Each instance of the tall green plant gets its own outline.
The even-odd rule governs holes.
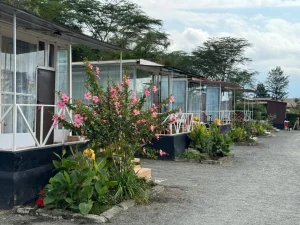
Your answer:
[[[48,207],[53,208],[63,208],[81,212],[83,214],[88,214],[94,206],[94,202],[104,206],[110,202],[109,190],[113,187],[117,185],[117,181],[109,181],[107,171],[107,161],[104,159],[95,160],[93,150],[87,149],[83,152],[73,152],[71,148],[71,156],[65,157],[66,152],[64,149],[62,156],[57,155],[60,161],[55,160],[53,161],[57,174],[49,180],[49,184],[45,186],[46,196],[43,203]]]
[[[156,86],[151,87],[151,89],[144,90],[144,95],[138,99],[136,92],[130,90],[130,86],[131,80],[125,76],[122,82],[116,83],[109,81],[106,89],[101,86],[100,68],[92,66],[88,61],[85,61],[87,78],[85,84],[87,91],[84,95],[84,101],[72,100],[65,94],[61,92],[58,93],[60,100],[57,104],[60,108],[64,109],[67,107],[73,111],[75,121],[71,122],[65,118],[65,115],[54,115],[53,119],[56,124],[60,123],[66,128],[84,136],[89,140],[89,143],[97,156],[105,157],[109,161],[111,166],[108,168],[111,179],[116,180],[122,183],[116,191],[115,199],[121,200],[125,198],[132,198],[134,195],[131,185],[125,186],[131,182],[122,182],[131,176],[132,179],[133,167],[131,161],[134,157],[137,151],[141,151],[144,146],[154,138],[159,138],[159,134],[171,123],[176,122],[174,115],[171,120],[164,120],[168,115],[173,114],[176,110],[164,113],[158,113],[162,107],[174,101],[174,97],[170,96],[159,105],[153,104],[151,108],[147,110],[143,110],[145,104],[150,95],[158,91]],[[133,179],[138,181],[135,175]]]

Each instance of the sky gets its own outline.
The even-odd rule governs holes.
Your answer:
[[[182,50],[190,53],[195,47],[199,46],[210,37],[232,36],[247,39],[254,46],[246,51],[246,55],[253,60],[247,67],[260,72],[256,77],[256,82],[265,82],[267,75],[270,70],[279,66],[284,70],[285,74],[290,76],[289,97],[300,97],[300,18],[299,14],[300,10],[300,0],[132,0],[136,3],[141,6],[143,11],[150,16],[163,20],[165,31],[169,34],[172,43],[168,51],[173,51]]]

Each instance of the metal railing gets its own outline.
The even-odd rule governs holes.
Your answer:
[[[71,113],[68,108],[62,109],[59,108],[55,105],[33,104],[15,104],[17,105],[9,104],[0,104],[0,110],[6,107],[7,108],[3,113],[0,119],[0,125],[2,125],[5,120],[12,111],[12,114],[16,113],[20,117],[14,116],[8,119],[14,123],[19,124],[20,120],[24,122],[27,132],[25,133],[29,133],[34,141],[35,145],[34,147],[41,147],[46,146],[49,138],[54,130],[59,128],[55,127],[56,123],[55,121],[52,121],[52,124],[48,131],[44,132],[44,120],[45,108],[50,108],[55,115],[59,116],[63,115],[71,122],[73,122]],[[34,107],[33,111],[35,119],[34,125],[30,125],[29,119],[25,117],[26,111],[23,109],[26,107]],[[63,137],[61,143],[65,143],[65,128],[62,126],[61,128],[63,132],[62,133]],[[39,111],[40,119],[39,123],[40,124],[36,125],[36,112]],[[13,142],[13,149],[15,150],[16,146]],[[39,135],[36,134],[37,129],[39,129]],[[16,137],[17,130],[16,133],[11,133]],[[13,141],[16,141],[14,136]],[[1,134],[1,129],[0,130],[0,136]]]
[[[164,134],[173,134],[188,133],[192,131],[196,124],[201,123],[209,123],[207,124],[213,123],[215,119],[219,119],[221,124],[225,125],[227,124],[231,124],[233,120],[237,118],[242,119],[245,121],[251,121],[253,118],[253,112],[251,111],[234,111],[225,110],[221,111],[203,111],[201,114],[200,112],[184,113],[179,114],[179,113],[172,114],[165,118],[164,122],[169,121],[170,123],[168,128],[168,132]]]

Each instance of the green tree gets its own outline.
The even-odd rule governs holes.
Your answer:
[[[268,98],[270,96],[267,89],[263,83],[258,83],[256,87],[256,97],[261,98]]]
[[[170,44],[169,37],[167,33],[163,30],[163,21],[150,17],[142,11],[140,6],[127,0],[24,0],[24,2],[16,0],[4,0],[13,5],[36,13],[42,17],[63,25],[67,26],[83,33],[87,33],[95,38],[133,51],[124,52],[123,59],[132,58],[143,58],[153,60],[158,60],[158,58]],[[119,52],[109,51],[97,51],[88,49],[82,46],[74,48],[73,61],[82,61],[85,56],[92,60],[99,60],[116,59],[120,57]]]
[[[281,68],[281,67],[278,66],[274,69],[273,69],[268,73],[267,82],[266,82],[268,90],[271,96],[271,98],[276,100],[285,98],[288,94],[287,90],[289,83],[289,76],[284,74],[284,72]]]
[[[252,81],[253,77],[256,73],[249,70],[242,69],[242,66],[244,66],[252,60],[245,56],[246,49],[252,46],[247,40],[242,38],[228,37],[221,37],[219,38],[211,38],[205,42],[204,42],[203,46],[198,47],[191,53],[194,58],[194,66],[193,70],[197,73],[214,80],[235,81],[233,82],[243,83]]]

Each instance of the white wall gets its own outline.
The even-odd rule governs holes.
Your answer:
[[[30,133],[17,133],[16,136],[16,148],[35,147],[35,142],[33,138]],[[5,134],[0,134],[0,150],[8,150],[13,148],[13,134],[11,133],[3,133]]]

